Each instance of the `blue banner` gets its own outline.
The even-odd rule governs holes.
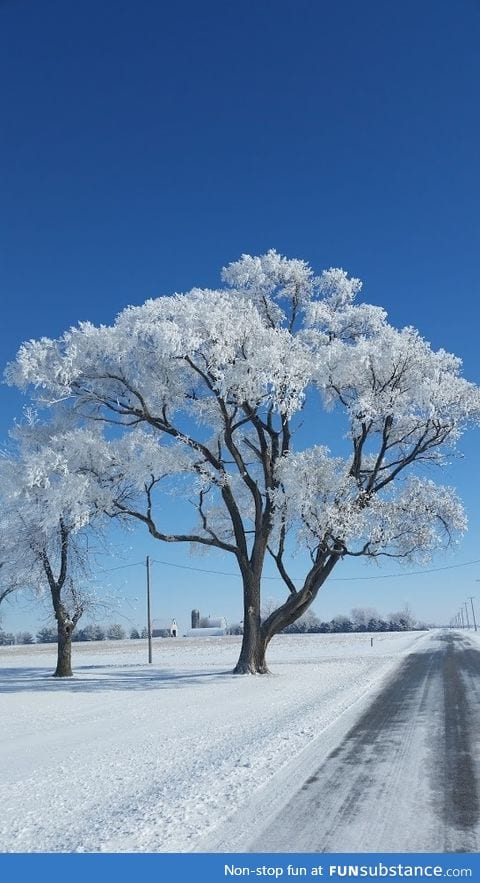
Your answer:
[[[311,854],[164,854],[56,854],[0,854],[0,880],[15,883],[36,883],[63,877],[66,883],[103,883],[107,881],[137,883],[140,875],[147,875],[150,883],[225,883],[237,880],[280,880],[284,883],[288,880],[359,880],[368,881],[410,879],[418,880],[461,879],[480,881],[480,855],[461,854],[357,854]]]

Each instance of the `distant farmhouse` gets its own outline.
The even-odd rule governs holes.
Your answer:
[[[159,637],[177,637],[178,633],[178,627],[175,619],[170,620],[162,620],[158,619],[152,622],[152,638]]]
[[[186,633],[185,637],[197,637],[220,636],[227,634],[227,623],[225,617],[201,617],[199,610],[192,610],[191,617],[191,628]]]

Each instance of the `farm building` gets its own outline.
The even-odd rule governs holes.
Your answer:
[[[201,617],[198,610],[193,610],[191,615],[192,627],[186,633],[185,637],[196,637],[219,636],[227,634],[227,623],[225,617]]]

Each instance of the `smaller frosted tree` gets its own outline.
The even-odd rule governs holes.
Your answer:
[[[16,590],[32,590],[40,598],[49,592],[57,625],[58,654],[54,677],[68,677],[72,675],[71,660],[72,636],[79,620],[92,603],[92,594],[84,589],[89,570],[89,548],[88,537],[95,521],[99,519],[98,486],[91,481],[84,459],[89,447],[82,431],[62,431],[60,425],[42,426],[34,423],[12,433],[15,444],[15,453],[3,458],[0,465],[2,515],[0,525],[0,538],[4,559],[2,571],[6,586]]]

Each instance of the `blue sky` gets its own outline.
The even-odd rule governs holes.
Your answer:
[[[364,299],[387,307],[393,325],[414,324],[435,347],[443,346],[463,357],[466,376],[478,382],[479,257],[480,129],[478,110],[480,3],[475,0],[405,0],[400,5],[371,0],[245,2],[159,3],[152,0],[41,0],[11,0],[0,4],[1,141],[0,276],[2,307],[0,350],[2,364],[13,358],[22,339],[57,335],[81,318],[108,323],[122,307],[160,294],[218,284],[218,269],[244,252],[260,253],[272,246],[289,256],[309,259],[317,270],[337,264],[364,280]],[[418,576],[328,583],[315,607],[323,619],[358,605],[376,606],[385,613],[408,601],[420,617],[447,622],[467,595],[475,592],[480,565]],[[157,565],[155,615],[186,621],[191,606],[235,620],[241,616],[240,581],[235,577],[211,576]],[[467,505],[472,529],[457,551],[433,561],[439,567],[480,558],[479,438],[470,434],[461,445],[466,457],[441,478],[457,485]],[[171,563],[234,571],[233,561],[216,557],[189,560],[183,548],[150,543],[142,534],[118,539],[125,548],[123,560],[105,562],[105,567],[139,560],[146,552]],[[108,585],[127,596],[142,598],[144,570],[134,567],[109,574]],[[4,616],[5,628],[34,627],[39,615],[17,603]],[[1,436],[23,405],[19,395],[2,387]],[[391,561],[379,571],[358,563],[345,564],[336,579],[397,572]],[[144,623],[143,601],[129,601],[121,610],[133,622]]]

